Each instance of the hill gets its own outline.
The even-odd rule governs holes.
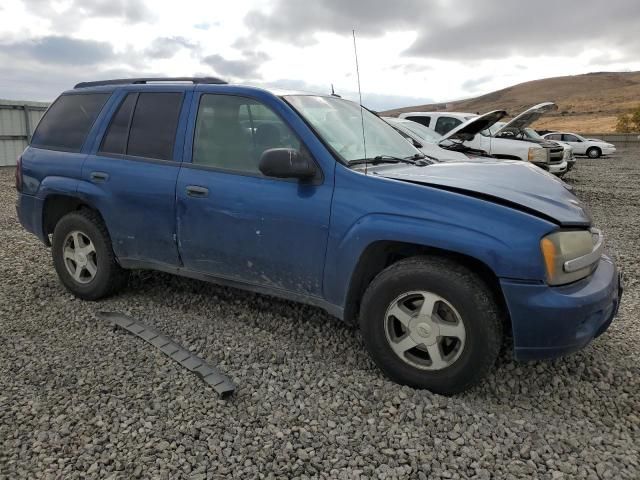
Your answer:
[[[532,105],[545,101],[554,101],[559,107],[557,111],[541,118],[534,126],[537,128],[565,130],[594,133],[606,133],[615,131],[616,117],[620,114],[640,105],[640,72],[599,72],[580,75],[557,77],[526,82],[477,97],[453,102],[415,106],[390,110],[384,113],[395,117],[402,112],[413,111],[433,111],[437,110],[471,112],[484,112],[496,109],[504,109],[511,115],[515,115]]]

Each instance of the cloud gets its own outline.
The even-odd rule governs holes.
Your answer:
[[[506,2],[502,0],[487,0],[480,2],[469,2],[455,24],[430,22],[427,28],[420,29],[418,38],[406,51],[407,55],[419,57],[435,57],[462,60],[477,60],[508,57],[512,55],[535,56],[539,55],[562,56],[577,56],[587,48],[606,45],[627,49],[638,49],[640,45],[637,34],[640,15],[640,3],[636,0],[618,0],[604,4],[596,0],[585,0],[579,3],[550,0],[538,0],[533,8],[523,8],[521,2]]]
[[[607,46],[640,53],[640,37],[639,33],[640,3],[636,0],[615,0],[604,5],[599,0],[585,0],[579,3],[553,0],[539,0],[525,9],[520,2],[499,0],[470,1],[444,0],[427,2],[422,0],[355,0],[351,1],[333,0],[306,2],[295,0],[275,0],[271,9],[254,9],[245,16],[245,23],[254,35],[260,35],[270,39],[307,45],[317,42],[316,34],[323,31],[348,36],[354,28],[359,35],[377,37],[396,31],[412,31],[417,33],[416,41],[405,49],[405,56],[454,60],[478,60],[503,58],[515,55],[532,56],[576,56],[588,48]]]
[[[29,12],[50,21],[56,30],[62,28],[67,31],[76,29],[83,20],[90,18],[110,18],[123,20],[129,24],[149,22],[155,19],[155,14],[148,8],[143,0],[72,0],[66,4],[66,8],[60,9],[54,9],[52,0],[23,0],[23,3]]]
[[[315,43],[314,34],[320,32],[330,32],[340,34],[350,34],[354,28],[361,36],[382,36],[385,31],[416,28],[420,25],[415,16],[427,17],[434,3],[420,0],[353,0],[349,1],[335,0],[314,1],[276,0],[272,9],[266,13],[262,9],[250,11],[245,18],[245,22],[251,31],[275,40],[295,41],[302,45]]]
[[[202,62],[214,69],[216,73],[222,76],[227,76],[243,80],[258,79],[262,77],[259,72],[260,66],[270,58],[265,52],[245,51],[243,59],[234,60],[230,60],[218,54],[209,55],[203,58]]]
[[[62,36],[46,36],[40,38],[18,42],[0,44],[0,51],[14,58],[27,57],[25,58],[49,64],[70,65],[95,65],[114,58],[113,48],[109,43],[90,40],[85,40]]]
[[[495,78],[490,75],[486,75],[488,76],[483,76],[469,79],[462,83],[462,88],[467,91],[472,91],[470,92],[477,91],[478,87],[489,82]]]
[[[145,55],[151,58],[162,59],[171,58],[181,50],[183,49],[194,50],[198,48],[198,45],[181,36],[175,37],[157,37],[145,51]]]

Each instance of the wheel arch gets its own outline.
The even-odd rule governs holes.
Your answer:
[[[43,233],[49,244],[48,236],[53,233],[56,225],[63,217],[69,213],[83,209],[93,210],[100,218],[104,223],[104,220],[99,210],[85,200],[71,194],[57,193],[52,193],[45,198],[43,203],[42,224]]]
[[[360,302],[369,284],[382,270],[399,261],[410,257],[425,255],[447,258],[468,268],[479,276],[487,285],[491,291],[496,303],[507,316],[508,310],[498,277],[486,263],[472,256],[445,249],[406,242],[385,240],[374,242],[367,246],[360,257],[350,279],[344,311],[344,319],[347,323],[356,324],[360,308]],[[505,322],[505,328],[509,328],[511,322]]]

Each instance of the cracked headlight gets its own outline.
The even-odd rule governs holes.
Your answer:
[[[547,284],[552,285],[561,285],[573,282],[588,276],[600,260],[603,248],[603,237],[600,231],[596,229],[589,230],[574,230],[558,231],[543,237],[540,243],[547,275]]]

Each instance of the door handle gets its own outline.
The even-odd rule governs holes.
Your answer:
[[[200,197],[198,198],[207,197],[209,192],[207,188],[199,186],[194,185],[190,185],[186,187],[186,192],[188,196],[195,197]]]
[[[104,182],[108,180],[109,176],[108,174],[104,172],[94,171],[95,172],[91,172],[90,177],[92,181],[97,182]]]

